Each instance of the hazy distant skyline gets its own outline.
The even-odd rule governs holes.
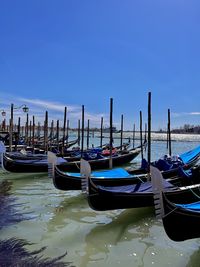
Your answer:
[[[5,109],[9,118],[10,103],[17,105],[26,104],[30,107],[30,116],[35,115],[37,120],[44,121],[44,112],[48,110],[50,119],[62,119],[65,105],[68,109],[68,117],[72,127],[76,127],[78,121],[81,117],[81,106],[85,105],[85,120],[90,119],[90,127],[100,127],[100,120],[103,115],[107,127],[109,122],[109,104],[111,96],[114,101],[113,109],[114,125],[119,129],[121,114],[124,114],[124,128],[131,130],[134,122],[139,128],[139,111],[143,111],[144,123],[147,119],[147,102],[148,92],[152,91],[152,129],[167,128],[167,109],[170,108],[172,128],[186,124],[200,124],[200,92],[199,88],[200,82],[199,70],[200,60],[200,18],[198,13],[200,6],[199,1],[163,1],[159,0],[151,1],[136,1],[128,0],[124,2],[111,0],[94,1],[38,0],[24,0],[12,1],[1,0],[0,5],[0,109]],[[15,117],[24,116],[21,111],[15,111]]]

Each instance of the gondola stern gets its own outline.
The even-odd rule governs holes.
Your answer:
[[[5,168],[4,161],[4,156],[6,152],[6,148],[4,143],[1,141],[0,142],[0,164],[3,171],[8,172],[10,172]]]
[[[54,152],[48,151],[47,155],[48,161],[48,178],[53,179],[55,175],[55,167],[57,160],[57,156],[53,153]]]
[[[156,218],[158,219],[162,219],[164,215],[164,209],[162,196],[163,186],[163,177],[161,173],[156,167],[150,166],[151,178],[152,185],[152,189],[154,196],[154,203]]]
[[[82,193],[88,195],[88,180],[90,179],[91,173],[91,167],[87,160],[81,159],[80,161],[80,165],[81,181],[81,185]]]

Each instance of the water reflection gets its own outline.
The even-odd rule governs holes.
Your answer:
[[[67,252],[64,254],[56,258],[52,259],[45,257],[47,258],[41,258],[41,253],[45,251],[45,247],[43,247],[38,250],[33,251],[31,252],[26,249],[25,246],[30,245],[32,244],[30,242],[29,244],[26,240],[14,238],[9,238],[11,239],[4,240],[0,240],[0,266],[11,267],[21,266],[42,267],[64,267],[66,266],[73,267],[70,262],[59,262],[59,260],[63,258],[67,253]]]
[[[1,229],[6,226],[19,222],[26,219],[26,217],[20,212],[18,210],[19,205],[15,203],[16,198],[11,195],[10,192],[10,191],[12,187],[12,182],[11,182],[7,180],[4,180],[0,182],[0,229]]]
[[[93,215],[93,212],[87,210],[88,207],[87,202],[83,195],[79,192],[76,193],[79,195],[71,196],[67,196],[61,197],[63,200],[59,203],[55,205],[52,210],[51,219],[48,221],[47,226],[48,232],[56,232],[58,228],[60,229],[65,227],[73,221],[78,222],[82,222],[84,217],[91,216]]]
[[[74,196],[70,197],[70,192],[64,199],[54,207],[52,218],[48,223],[48,233],[54,233],[54,243],[61,237],[60,245],[66,245],[67,249],[71,243],[71,248],[73,256],[77,265],[81,267],[90,266],[114,266],[122,261],[124,266],[168,266],[174,262],[179,264],[175,266],[185,266],[186,260],[194,250],[194,246],[191,246],[192,242],[187,243],[190,248],[185,249],[186,244],[176,244],[167,238],[161,223],[156,221],[153,208],[142,208],[126,210],[117,210],[105,212],[97,212],[90,209],[86,200],[82,194],[78,194]],[[192,264],[198,260],[191,257]],[[49,235],[52,239],[53,235]]]
[[[186,266],[187,267],[199,267],[200,263],[199,265],[200,259],[200,246],[199,244],[197,251],[194,252],[190,257],[189,261]]]
[[[27,179],[25,180],[31,179],[47,177],[47,174],[45,173],[33,173],[35,174],[31,173],[14,173],[6,171],[4,171],[4,170],[0,168],[0,174],[2,179],[10,180],[23,179]]]
[[[35,216],[30,220],[7,225],[1,232],[1,238],[11,238],[17,235],[18,238],[27,240],[36,245],[27,247],[31,250],[36,250],[41,247],[48,247],[43,251],[44,257],[52,257],[56,258],[60,255],[65,255],[66,249],[69,253],[61,260],[67,262],[71,261],[77,266],[83,267],[119,266],[154,266],[158,267],[163,266],[185,266],[189,267],[195,265],[198,260],[199,254],[199,244],[197,239],[190,242],[177,244],[168,239],[161,224],[156,222],[154,218],[154,212],[152,208],[141,209],[119,210],[104,212],[97,212],[90,209],[86,200],[80,191],[72,191],[66,192],[55,189],[52,182],[47,176],[41,177],[35,176],[16,178],[14,174],[9,174],[10,179],[13,183],[12,191],[13,196],[17,198],[14,203],[17,212],[22,214],[30,212]],[[152,142],[152,160],[156,159],[160,156],[166,153],[166,143],[162,142]],[[173,153],[179,153],[190,149],[198,144],[192,143],[185,143],[173,142]],[[5,208],[4,212],[9,212]],[[140,156],[136,160],[140,160]]]
[[[124,245],[132,242],[129,241],[134,241],[138,240],[138,242],[143,243],[143,246],[149,246],[153,245],[142,240],[149,235],[149,229],[151,222],[151,216],[153,216],[153,208],[143,208],[145,209],[140,209],[124,210],[112,218],[111,222],[94,226],[90,231],[85,237],[85,243],[84,254],[81,260],[81,267],[87,266],[88,263],[101,261],[107,259],[109,254],[113,251],[114,247],[120,246],[120,243]],[[107,212],[108,216],[111,215]],[[145,254],[145,250],[143,249],[143,250]]]
[[[60,260],[66,256],[67,252],[62,255],[52,259],[48,258],[49,257],[42,258],[41,254],[47,247],[43,247],[37,250],[31,252],[24,247],[28,246],[33,244],[23,239],[13,237],[5,240],[0,240],[0,266],[5,266],[14,267],[19,266],[46,267],[63,267],[67,266],[72,267],[71,262],[61,262]],[[27,217],[27,213],[23,213],[19,212],[17,208],[22,207],[23,203],[16,204],[15,202],[17,198],[11,195],[12,182],[6,180],[0,181],[0,230],[5,227],[8,227],[9,225],[18,223],[31,217]]]
[[[73,256],[77,261],[79,266],[83,267],[93,263],[93,264],[106,259],[110,255],[112,255],[112,251],[114,247],[119,247],[119,246],[137,241],[144,254],[146,249],[153,245],[152,242],[148,242],[149,229],[154,221],[154,210],[152,207],[148,208],[123,210],[116,210],[105,212],[98,212],[90,209],[84,195],[80,193],[70,197],[70,193],[68,192],[69,195],[64,197],[62,201],[56,205],[53,209],[51,220],[47,221],[47,230],[44,234],[43,238],[48,239],[53,238],[55,243],[60,239],[60,244],[64,244],[67,248],[71,243],[71,250],[73,250]],[[133,256],[134,252],[129,253]],[[142,257],[140,257],[140,261],[142,261]]]

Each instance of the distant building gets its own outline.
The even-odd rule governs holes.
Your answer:
[[[103,132],[105,133],[109,133],[110,131],[110,127],[105,127],[107,128],[103,128]],[[118,131],[116,127],[112,127],[112,132],[115,133],[119,133],[120,131],[119,129]]]

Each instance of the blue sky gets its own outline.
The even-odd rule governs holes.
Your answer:
[[[186,123],[195,124],[200,124],[200,87],[200,18],[199,14],[200,6],[200,1],[169,0],[165,1],[159,0],[127,0],[123,1],[113,0],[103,0],[99,1],[91,0],[16,0],[0,0],[0,101],[1,109],[6,109],[8,118],[10,102],[16,105],[27,104],[30,108],[30,116],[35,115],[37,120],[44,120],[44,113],[48,109],[50,119],[62,119],[64,106],[68,106],[68,116],[71,126],[76,126],[81,113],[81,106],[85,105],[86,121],[89,117],[91,126],[100,126],[100,117],[104,116],[106,125],[108,124],[110,96],[114,101],[114,123],[119,128],[121,115],[124,114],[124,125],[126,129],[132,129],[133,122],[139,128],[139,111],[142,110],[145,122],[147,118],[147,92],[152,91],[152,127],[156,130],[161,127],[166,127],[167,119],[167,108],[171,109],[172,119],[172,127],[180,126]],[[15,117],[24,115],[19,111],[15,111]]]

